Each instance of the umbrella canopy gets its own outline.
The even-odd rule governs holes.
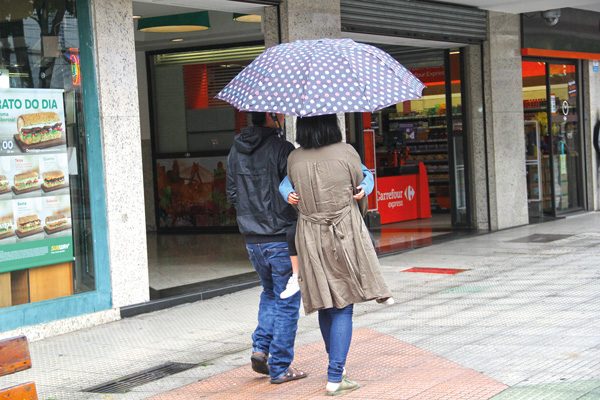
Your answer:
[[[357,112],[372,112],[408,100],[420,98],[425,85],[409,71],[387,53],[373,46],[356,42],[351,39],[320,39],[318,40],[300,40],[290,43],[284,43],[267,49],[233,79],[216,97],[227,102],[242,111],[253,111],[274,112],[302,117],[336,113]]]

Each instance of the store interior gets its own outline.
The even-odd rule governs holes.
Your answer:
[[[233,70],[242,68],[253,59],[251,51],[241,55],[239,49],[257,47],[256,43],[264,40],[262,23],[239,23],[231,18],[234,11],[261,14],[263,8],[255,4],[229,1],[210,2],[214,9],[209,10],[211,29],[198,32],[166,33],[136,32],[136,46],[140,87],[142,141],[153,140],[153,165],[157,165],[158,188],[150,188],[158,208],[157,219],[158,232],[148,229],[148,244],[151,296],[155,299],[204,290],[217,282],[226,285],[253,278],[253,271],[241,235],[237,232],[229,210],[220,212],[219,217],[201,215],[176,226],[177,218],[160,220],[166,184],[170,190],[180,184],[188,191],[194,190],[211,192],[193,208],[198,212],[213,212],[223,197],[220,172],[233,136],[247,118],[212,100],[210,93],[219,87]],[[355,123],[347,123],[347,141],[359,148],[358,135],[364,134],[365,164],[382,180],[370,198],[370,210],[381,215],[380,223],[369,224],[379,255],[393,254],[473,232],[457,224],[452,213],[466,213],[464,167],[460,157],[449,157],[449,130],[460,138],[462,129],[460,83],[459,50],[447,46],[415,47],[399,43],[370,43],[382,48],[411,70],[427,85],[422,98],[389,107],[371,115],[363,114],[362,127]],[[389,216],[384,210],[385,203],[375,200],[387,181],[396,182],[397,176],[415,174],[420,177],[415,196],[423,204],[418,213],[403,213],[397,206]],[[134,15],[144,18],[199,11],[198,9],[133,2]],[[194,89],[188,84],[180,89],[168,79],[178,76],[188,79],[193,68],[195,78],[205,71],[212,72],[213,80]],[[211,121],[208,128],[189,127],[190,121],[198,121],[201,115],[203,121]],[[184,162],[193,160],[200,165],[185,167]],[[451,190],[451,181],[464,192]],[[446,73],[450,68],[453,76],[446,80]],[[166,220],[172,225],[160,227]],[[175,172],[179,183],[173,184]],[[203,184],[194,186],[195,179]],[[451,89],[445,90],[449,80]],[[452,106],[446,106],[450,97]]]

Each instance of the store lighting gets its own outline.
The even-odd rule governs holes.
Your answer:
[[[209,15],[207,10],[200,12],[170,15],[144,18],[139,19],[138,24],[138,30],[144,32],[157,32],[166,33],[183,32],[200,31],[210,29]]]
[[[261,15],[249,14],[244,14],[234,13],[233,16],[233,20],[239,22],[252,22],[257,23],[261,22],[262,18]]]
[[[135,19],[139,19],[143,17],[140,15],[133,15],[132,18]]]
[[[171,39],[172,42],[180,42],[184,40],[181,38],[177,38],[175,39]]]

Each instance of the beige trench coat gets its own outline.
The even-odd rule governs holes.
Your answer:
[[[338,143],[317,149],[306,149],[298,148],[291,153],[288,159],[288,176],[300,199],[298,206],[299,213],[296,235],[296,243],[299,259],[299,273],[301,293],[306,314],[322,309],[333,308],[343,308],[350,304],[392,296],[381,275],[380,266],[368,231],[358,207],[358,203],[352,196],[352,182],[360,183],[363,179],[360,157],[353,147],[345,143]]]

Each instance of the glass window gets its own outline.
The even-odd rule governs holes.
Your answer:
[[[227,103],[213,97],[257,56],[264,51],[264,44],[248,46],[214,49],[156,53],[149,58],[152,85],[154,130],[153,138],[156,151],[157,213],[158,227],[162,230],[172,230],[237,229],[234,207],[227,202],[225,191],[225,168],[228,153],[233,144],[233,137],[249,124],[249,114],[237,110]]]
[[[92,239],[87,174],[87,165],[79,50],[79,35],[76,5],[74,1],[4,2],[0,14],[0,308],[45,300],[95,290],[95,278],[92,251]]]

